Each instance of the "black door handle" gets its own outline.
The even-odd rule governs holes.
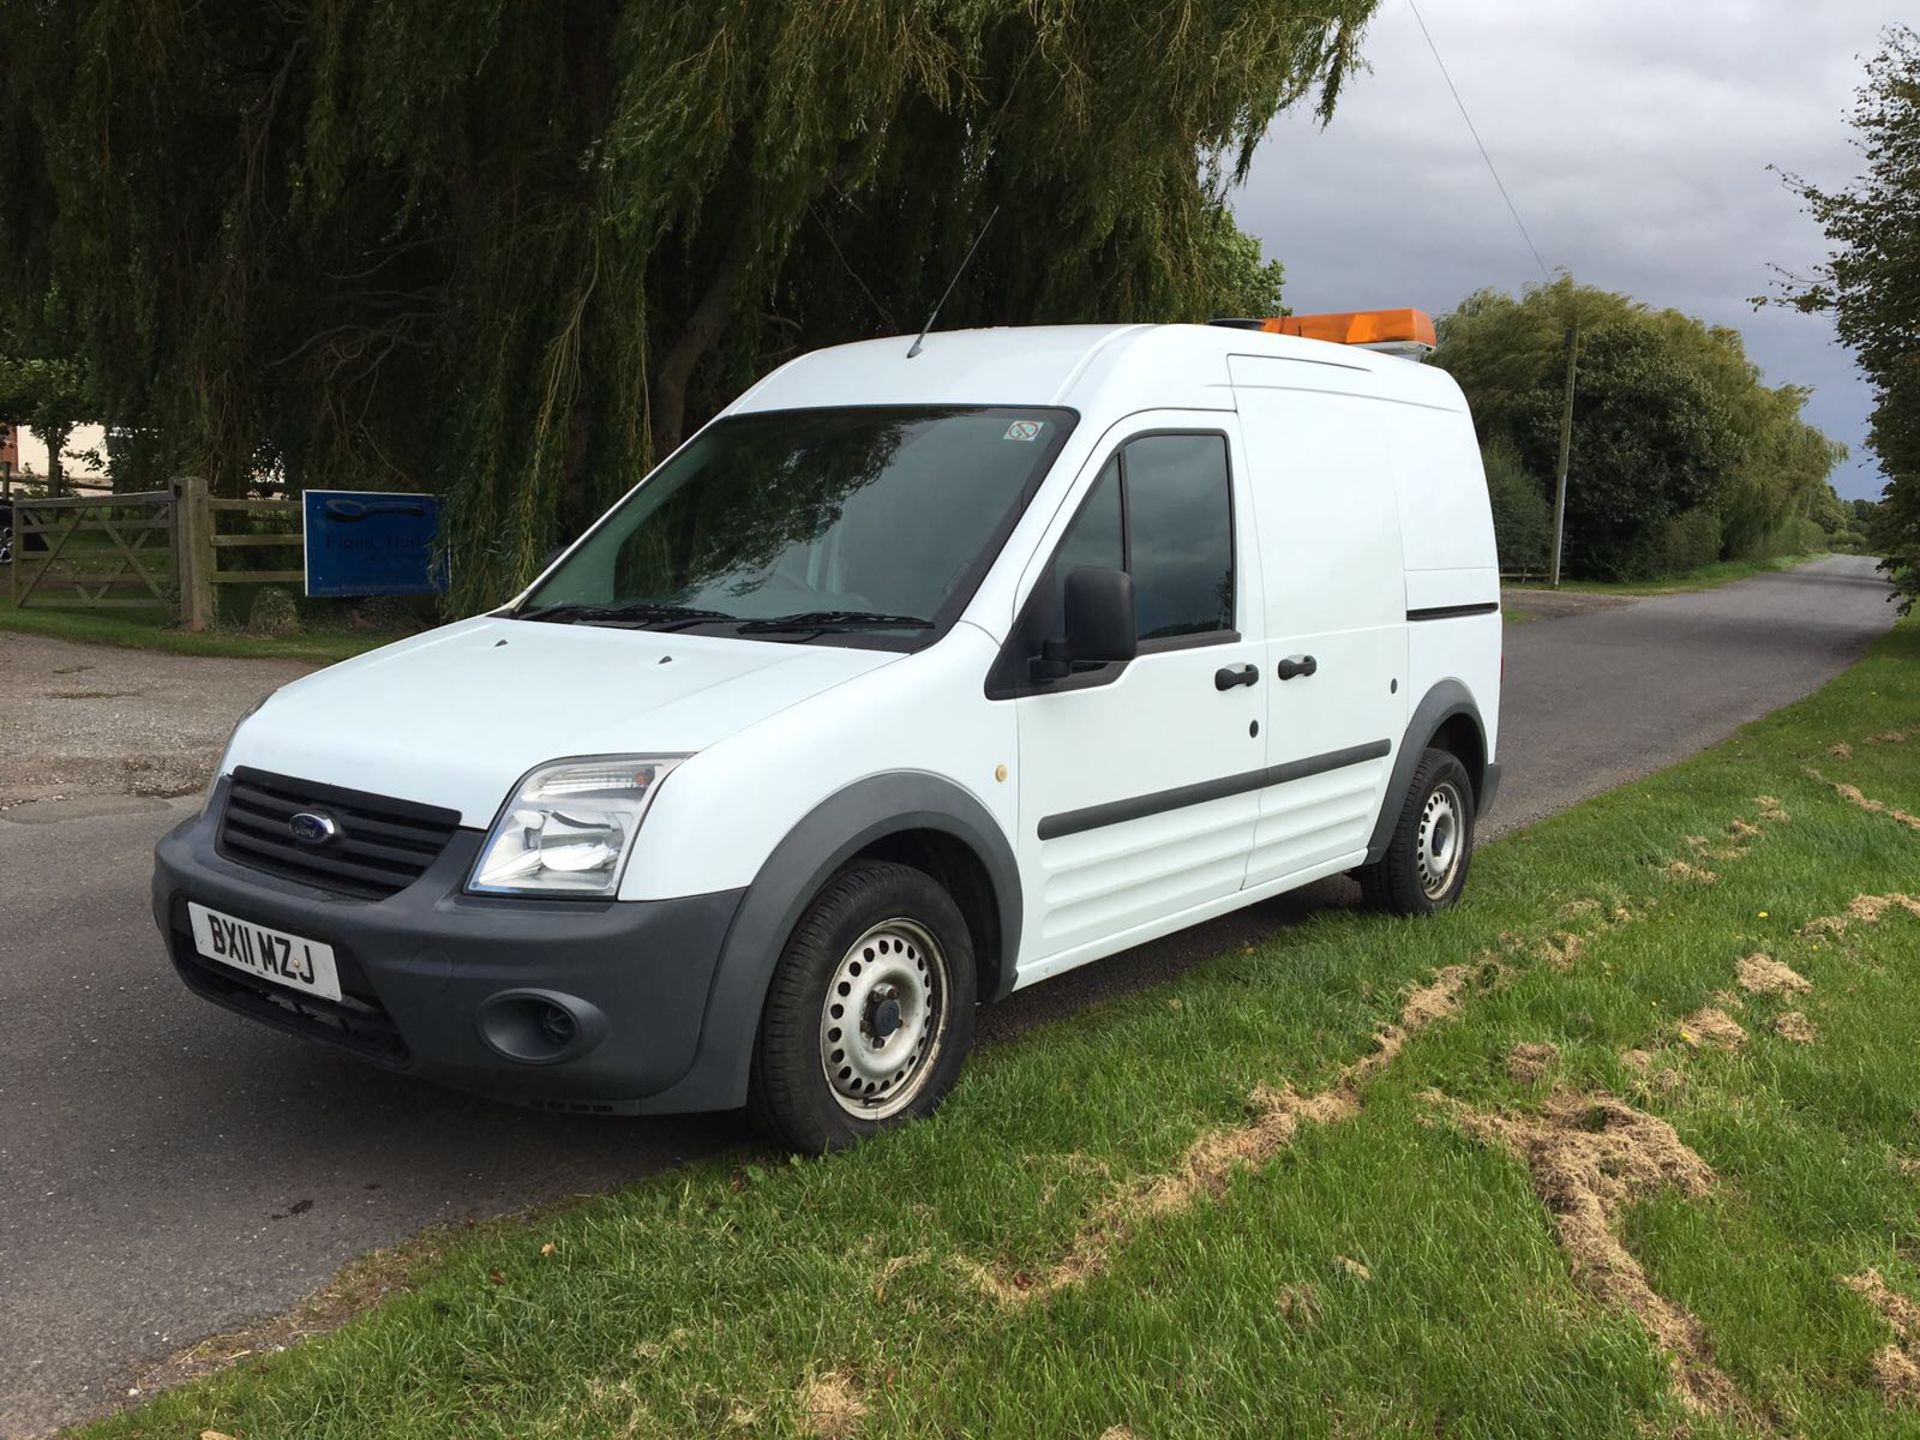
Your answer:
[[[1313,676],[1317,671],[1317,660],[1311,655],[1284,658],[1277,663],[1276,672],[1280,680],[1285,681],[1301,676]]]
[[[1258,668],[1250,663],[1238,668],[1222,668],[1217,670],[1213,678],[1217,691],[1225,691],[1238,686],[1251,686],[1257,683],[1259,676]]]

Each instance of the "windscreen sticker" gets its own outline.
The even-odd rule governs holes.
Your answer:
[[[1027,420],[1018,420],[1011,423],[1007,429],[1003,438],[1012,441],[1030,442],[1037,439],[1041,430],[1041,423]]]

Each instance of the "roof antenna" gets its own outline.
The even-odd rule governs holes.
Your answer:
[[[915,358],[922,350],[924,341],[946,300],[971,261],[989,227],[997,215],[1000,208],[997,204],[989,214],[945,290],[929,315],[925,324],[906,355],[908,359]]]

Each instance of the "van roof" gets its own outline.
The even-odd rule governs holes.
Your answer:
[[[1172,324],[1009,327],[931,333],[916,358],[907,358],[913,336],[897,336],[838,346],[804,354],[767,376],[728,407],[728,413],[855,404],[1053,405],[1114,415],[1159,408],[1233,409],[1228,356],[1252,355],[1300,362],[1304,388],[1355,392],[1449,409],[1465,409],[1459,390],[1444,371],[1378,352],[1316,340],[1209,325]]]

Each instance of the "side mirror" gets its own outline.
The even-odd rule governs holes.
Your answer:
[[[1134,589],[1130,575],[1119,569],[1081,568],[1070,572],[1065,584],[1064,607],[1065,633],[1071,661],[1103,664],[1130,661],[1136,657],[1138,645]]]
[[[1044,641],[1040,654],[1029,662],[1029,674],[1035,682],[1063,679],[1077,668],[1130,661],[1137,655],[1135,602],[1131,576],[1117,569],[1079,568],[1067,575],[1063,601],[1065,637]]]
[[[542,574],[553,565],[570,546],[566,543],[562,543],[549,550],[540,562],[539,570]]]

